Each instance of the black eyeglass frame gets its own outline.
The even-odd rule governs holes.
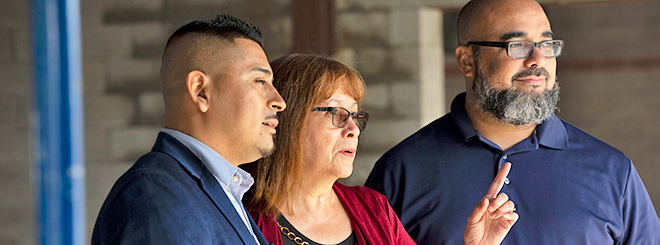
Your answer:
[[[348,111],[348,109],[341,107],[316,107],[311,110],[312,111],[329,112],[332,114],[332,123],[335,127],[340,128],[344,128],[348,123],[348,118],[353,118],[353,119],[361,132],[365,130],[369,118],[369,114],[367,112],[363,111],[352,112]],[[336,109],[341,109],[347,112],[349,116],[344,121],[342,126],[335,124],[335,113],[334,113]],[[357,117],[358,119],[361,115],[364,123],[362,125],[358,122]]]
[[[533,53],[535,48],[541,48],[542,43],[555,42],[560,42],[561,47],[558,54],[551,56],[545,56],[543,57],[550,58],[558,57],[562,54],[564,46],[564,40],[549,40],[538,42],[524,41],[520,40],[518,41],[499,42],[487,41],[470,41],[465,46],[474,45],[505,48],[508,56],[515,59],[522,58],[526,58],[530,57]],[[533,44],[534,46],[526,56],[522,57],[514,57],[510,55],[509,51],[509,47],[510,43],[514,43],[515,42],[521,42]]]

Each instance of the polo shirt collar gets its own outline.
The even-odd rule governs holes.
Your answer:
[[[473,126],[464,108],[466,96],[465,92],[457,95],[454,99],[451,105],[451,113],[452,119],[454,123],[465,140],[467,142],[473,139],[478,136],[478,132]]]
[[[546,119],[543,123],[537,126],[536,130],[536,134],[539,144],[549,148],[560,149],[567,149],[569,146],[568,138],[565,127],[562,121],[553,113],[550,118]],[[454,99],[451,105],[451,117],[459,132],[462,135],[466,142],[479,137],[479,133],[474,127],[466,113],[465,108],[465,92],[464,92],[457,95]]]
[[[542,124],[538,125],[536,129],[538,138],[540,144],[547,147],[561,150],[569,148],[569,144],[567,132],[562,120],[557,117],[553,112],[551,117],[545,120]]]

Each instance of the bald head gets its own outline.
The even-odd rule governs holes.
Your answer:
[[[465,45],[470,41],[486,41],[481,39],[488,34],[489,26],[497,25],[503,23],[501,20],[513,13],[517,13],[523,11],[527,14],[532,15],[541,15],[547,19],[541,6],[535,0],[472,0],[464,6],[459,14],[457,28],[459,45]]]

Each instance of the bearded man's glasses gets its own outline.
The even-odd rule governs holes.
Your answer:
[[[549,58],[557,57],[561,55],[564,45],[564,40],[548,40],[540,42],[520,41],[499,42],[479,41],[472,41],[468,42],[466,46],[474,45],[505,48],[508,56],[515,59],[520,58],[527,58],[531,56],[535,48],[538,47],[544,57]]]

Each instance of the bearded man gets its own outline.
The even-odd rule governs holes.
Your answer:
[[[456,58],[466,82],[466,92],[455,97],[451,106],[451,112],[426,126],[390,150],[378,160],[365,185],[385,195],[411,237],[419,244],[462,244],[466,220],[471,211],[469,204],[479,202],[500,167],[509,161],[513,165],[502,190],[516,205],[516,211],[520,217],[516,225],[512,227],[502,244],[660,244],[660,222],[647,192],[631,160],[619,151],[554,115],[560,89],[556,76],[557,58],[562,52],[565,42],[555,39],[548,19],[540,5],[534,0],[473,0],[464,6],[458,18],[458,33],[459,45],[456,49]]]

